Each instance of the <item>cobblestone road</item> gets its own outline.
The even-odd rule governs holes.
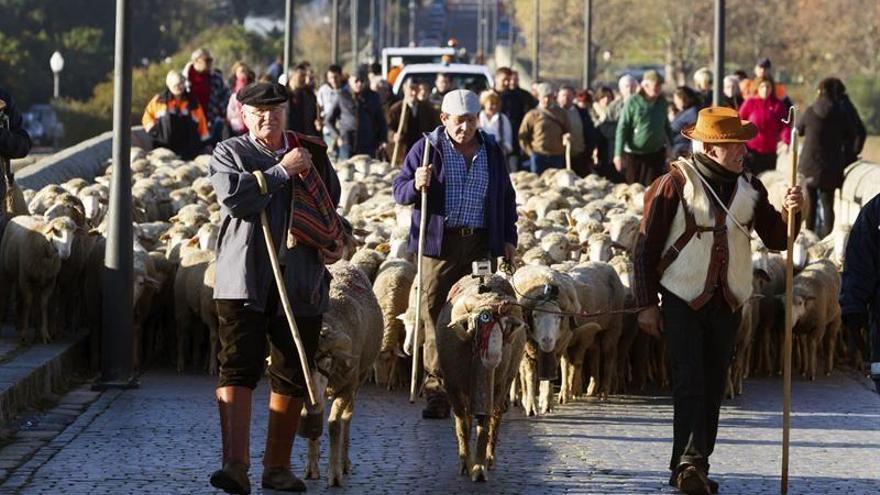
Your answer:
[[[322,481],[308,482],[312,493],[675,493],[665,485],[671,434],[671,402],[663,397],[621,396],[604,403],[583,400],[539,419],[526,419],[515,409],[504,420],[498,468],[491,473],[489,484],[475,485],[456,475],[457,460],[451,421],[422,421],[419,404],[410,405],[402,392],[388,393],[369,386],[363,391],[355,412],[352,436],[353,471],[344,489],[327,489]],[[210,377],[155,371],[143,376],[139,390],[105,392],[69,427],[14,472],[0,488],[0,493],[47,494],[213,494],[207,476],[219,463],[219,433]],[[859,378],[838,372],[815,383],[795,382],[792,441],[791,494],[876,494],[880,489],[880,398]],[[754,379],[748,382],[745,397],[725,404],[719,441],[713,460],[713,475],[722,485],[722,493],[739,494],[778,493],[781,419],[780,380]],[[256,406],[252,436],[252,479],[257,493],[266,422],[265,407]],[[302,469],[303,442],[296,440],[295,469]],[[258,401],[264,405],[267,395],[265,384],[259,388]]]

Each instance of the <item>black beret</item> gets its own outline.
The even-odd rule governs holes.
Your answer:
[[[286,88],[280,84],[264,82],[257,82],[248,85],[239,90],[237,94],[237,99],[242,105],[257,106],[270,106],[285,103],[288,99],[288,94]]]

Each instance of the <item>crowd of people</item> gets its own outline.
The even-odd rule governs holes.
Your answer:
[[[690,143],[680,131],[696,122],[698,111],[711,105],[715,75],[706,67],[693,73],[693,86],[678,86],[665,96],[663,74],[648,70],[639,80],[628,74],[620,78],[616,89],[605,85],[589,90],[536,81],[529,90],[521,88],[517,72],[507,67],[497,68],[493,87],[479,94],[481,109],[478,125],[502,145],[509,171],[526,170],[539,173],[548,168],[569,167],[581,176],[594,172],[616,182],[639,182],[647,186],[668,169],[669,162],[691,154]],[[347,76],[339,65],[331,65],[324,74],[324,82],[318,85],[312,65],[305,61],[284,72],[279,61],[274,61],[258,79],[263,82],[283,81],[288,91],[287,129],[323,138],[335,159],[361,154],[400,162],[417,139],[440,126],[440,105],[444,96],[456,88],[453,79],[441,72],[433,81],[407,80],[397,98],[378,67],[360,68]],[[142,122],[157,146],[168,147],[187,159],[212,148],[219,140],[246,132],[236,94],[241,88],[257,80],[256,72],[243,62],[236,62],[227,81],[215,67],[209,50],[200,47],[181,72],[169,71],[165,88],[148,103]],[[812,200],[807,225],[821,234],[829,232],[833,223],[832,192],[841,186],[843,168],[857,158],[865,141],[865,129],[839,78],[828,78],[819,85],[816,101],[796,124],[797,131],[804,136],[805,152],[801,167]],[[789,146],[793,124],[785,122],[792,103],[784,86],[773,78],[771,61],[764,57],[756,63],[752,78],[743,71],[724,76],[721,106],[734,108],[742,119],[755,123],[760,133],[747,143],[746,167],[755,175],[774,168],[781,145]]]

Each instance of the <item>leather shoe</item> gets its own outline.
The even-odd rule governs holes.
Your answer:
[[[251,489],[248,474],[248,466],[241,462],[232,460],[225,463],[222,469],[215,471],[211,476],[210,481],[211,485],[230,494],[239,495],[250,495]]]
[[[684,465],[679,468],[674,480],[674,485],[678,490],[687,495],[711,495],[712,491],[709,485],[707,475],[695,466],[691,465]]]
[[[262,477],[262,488],[286,492],[305,492],[307,488],[304,482],[295,476],[290,469],[284,468],[269,468],[264,470]]]

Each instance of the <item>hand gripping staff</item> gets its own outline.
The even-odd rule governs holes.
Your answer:
[[[294,317],[284,282],[277,253],[265,209],[260,211],[260,218],[264,237],[280,299],[295,344],[305,380],[310,403],[317,404],[317,398],[303,343],[297,326]],[[261,171],[254,171],[260,192],[263,196],[268,194],[268,185],[265,177]]]
[[[787,213],[787,250],[785,270],[786,283],[785,302],[785,325],[783,363],[783,427],[781,487],[781,493],[784,495],[788,493],[789,452],[790,436],[791,392],[791,371],[793,322],[792,318],[793,296],[793,248],[796,226],[796,213],[791,208]],[[790,175],[791,179],[791,187],[797,186],[797,162],[798,158],[797,137],[797,132],[794,128],[797,110],[793,105],[789,111],[788,120],[782,122],[791,125],[791,149],[792,155]]]
[[[419,330],[422,322],[423,269],[423,261],[425,242],[425,233],[427,226],[428,211],[427,206],[428,202],[427,187],[421,188],[421,208],[417,260],[417,277],[416,298],[415,319],[413,335],[413,357],[411,379],[410,403],[415,403],[417,389],[418,368],[420,361]],[[421,168],[427,168],[429,160],[431,143],[425,134],[425,144],[422,159]]]

